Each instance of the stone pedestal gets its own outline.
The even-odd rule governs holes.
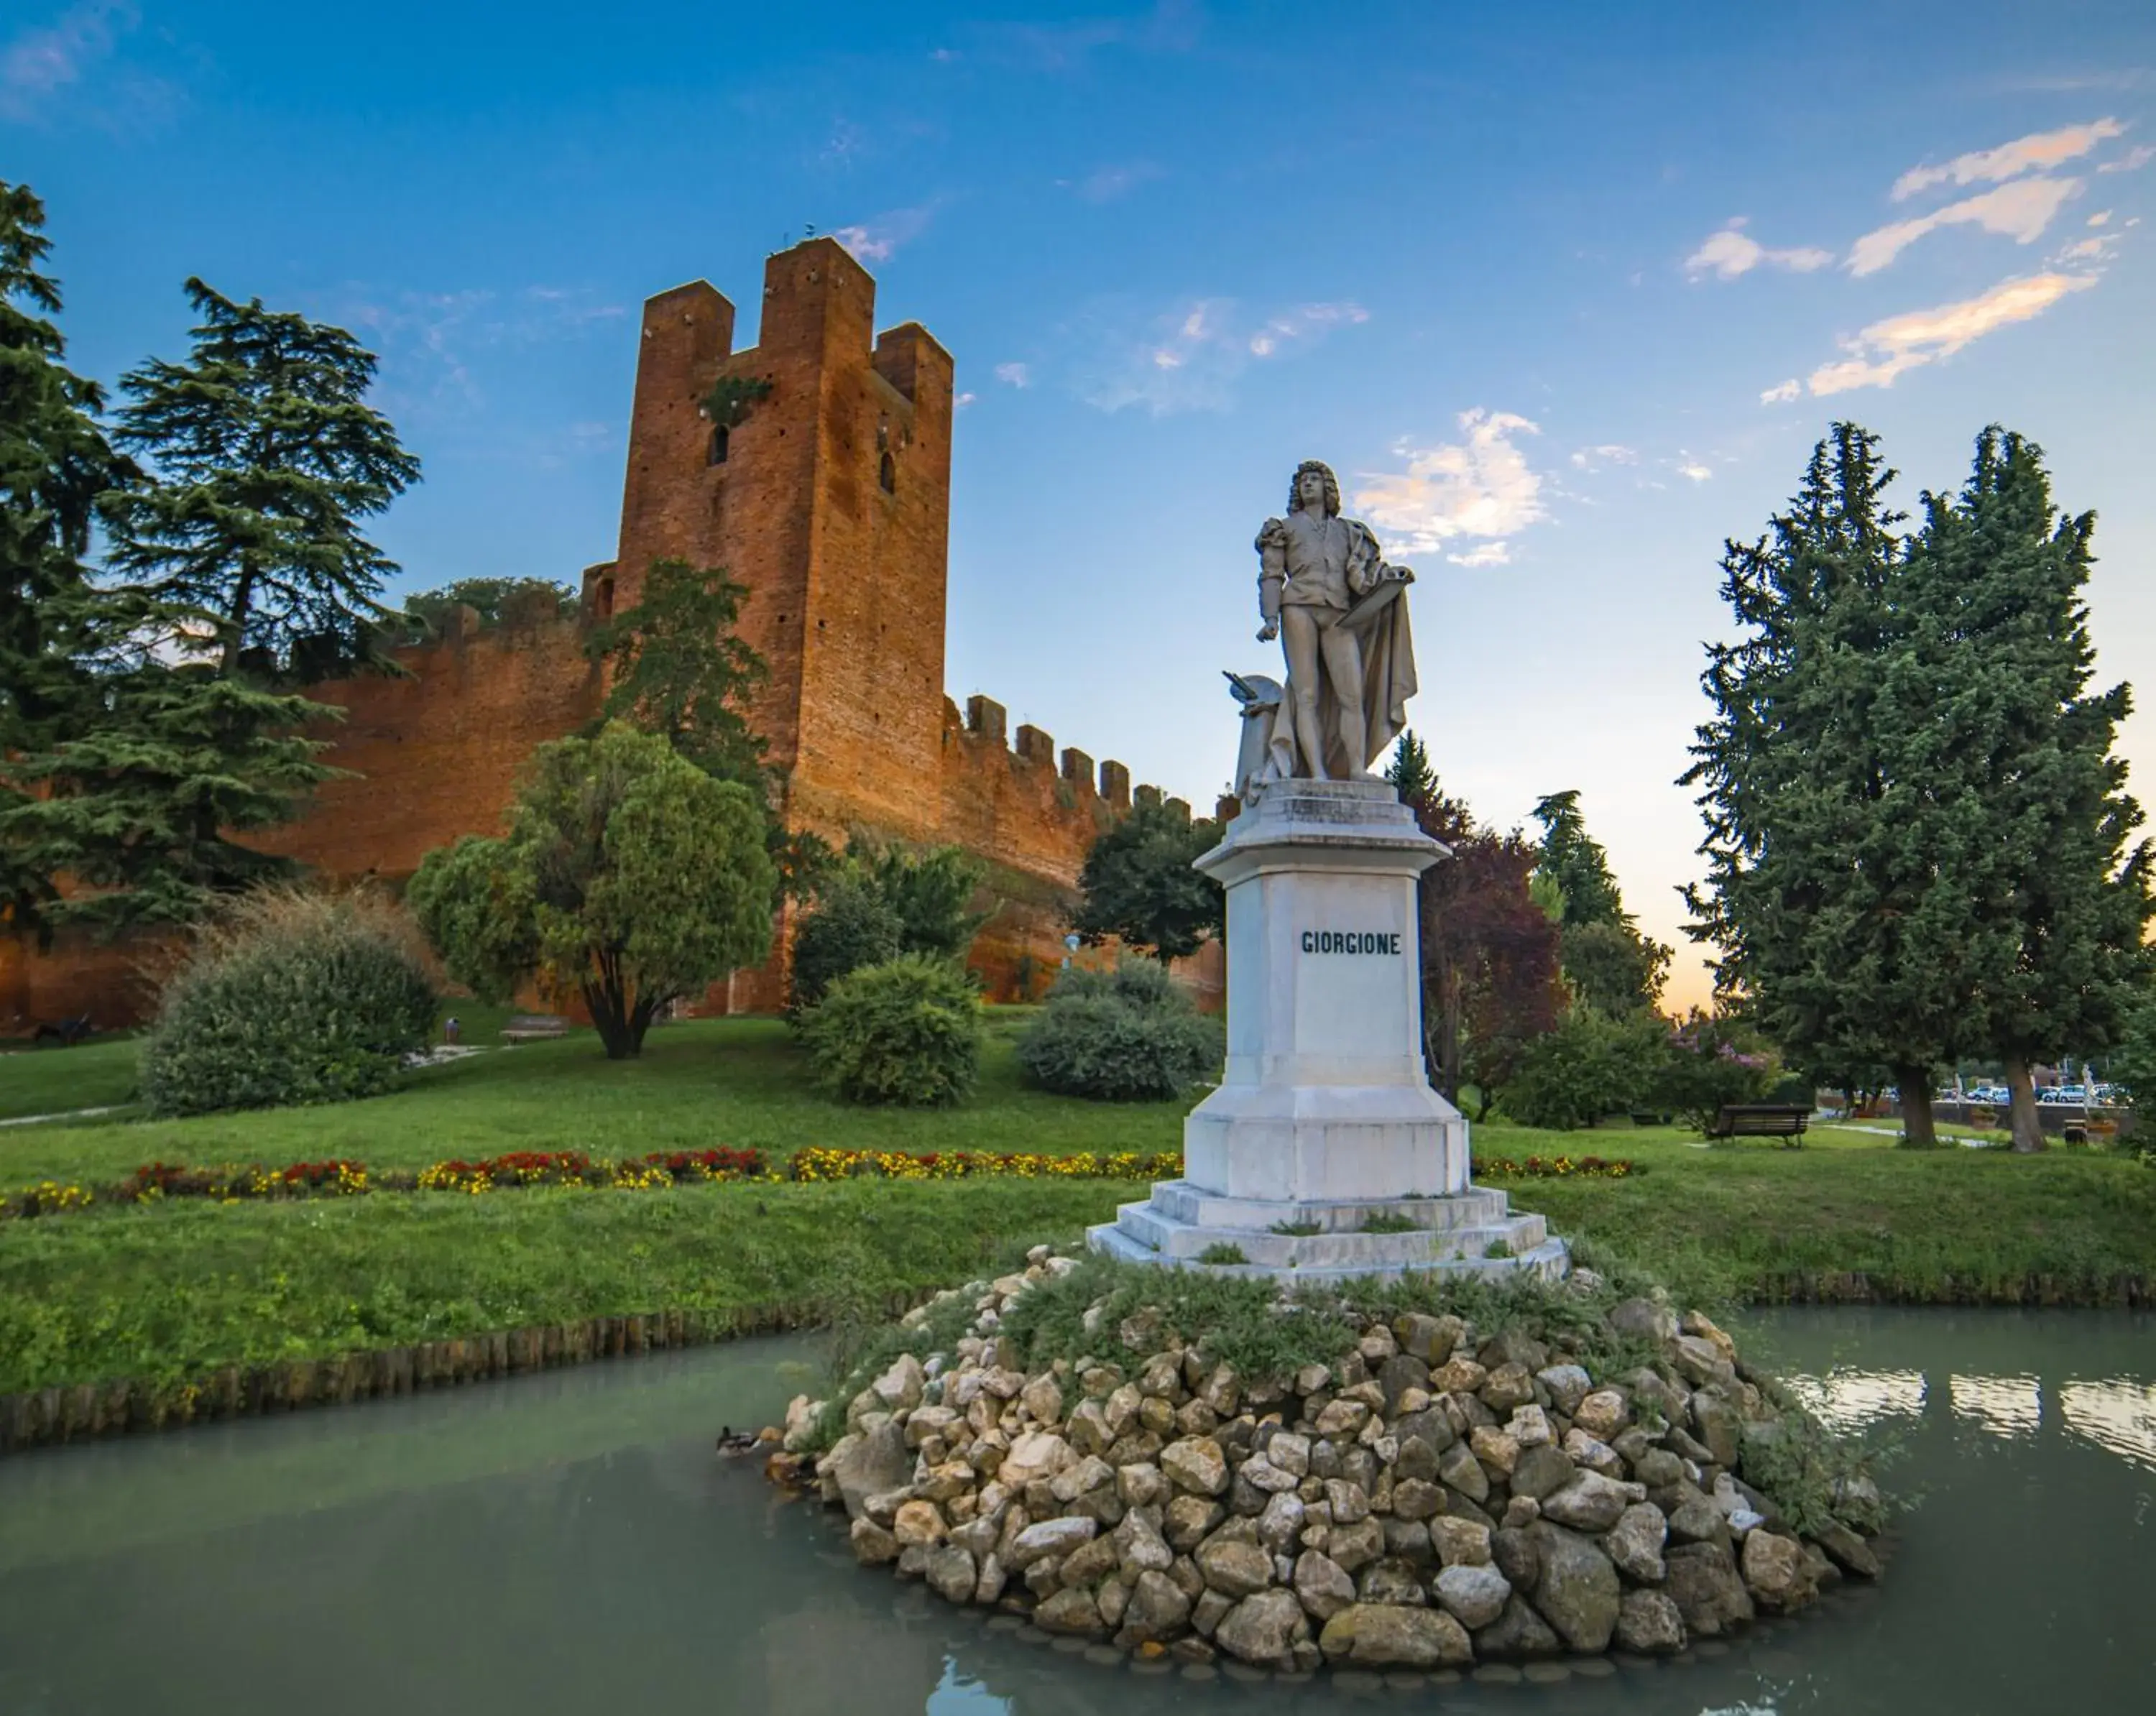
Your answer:
[[[1148,1202],[1123,1206],[1115,1223],[1091,1230],[1094,1249],[1133,1259],[1189,1265],[1234,1247],[1243,1261],[1207,1267],[1317,1279],[1441,1268],[1485,1273],[1527,1266],[1561,1275],[1566,1254],[1537,1216],[1511,1214],[1504,1193],[1471,1187],[1467,1121],[1429,1085],[1424,1074],[1416,877],[1446,850],[1421,831],[1387,783],[1296,780],[1276,784],[1229,825],[1221,845],[1198,861],[1226,887],[1228,1050],[1223,1081],[1186,1119],[1184,1179],[1156,1185]]]

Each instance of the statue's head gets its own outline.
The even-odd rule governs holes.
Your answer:
[[[1306,460],[1297,467],[1291,481],[1287,510],[1291,513],[1315,509],[1327,517],[1338,515],[1341,510],[1341,497],[1337,481],[1329,466],[1319,460]]]

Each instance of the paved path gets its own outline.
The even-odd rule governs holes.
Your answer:
[[[49,1113],[0,1119],[0,1127],[25,1126],[82,1117],[90,1117],[117,1112],[124,1105],[112,1105]]]
[[[1896,1138],[1902,1135],[1902,1128],[1881,1126],[1837,1122],[1824,1123],[1821,1128],[1856,1132]],[[1958,1137],[1943,1132],[1937,1135],[1944,1142],[1958,1143],[1966,1148],[1999,1148],[1990,1140],[1980,1138]]]

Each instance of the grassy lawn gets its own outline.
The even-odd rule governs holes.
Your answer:
[[[706,1186],[648,1193],[530,1190],[216,1206],[189,1201],[0,1225],[0,1390],[118,1375],[174,1376],[221,1364],[305,1358],[601,1315],[773,1307],[833,1316],[976,1273],[1041,1238],[1069,1239],[1140,1189],[1096,1181],[855,1182],[840,1185]],[[1524,1180],[1509,1187],[1518,1206],[1546,1212],[1559,1232],[1614,1250],[1704,1294],[1758,1298],[1817,1289],[1819,1276],[1861,1271],[1882,1294],[1922,1300],[2103,1300],[2122,1278],[2156,1281],[2156,1172],[2104,1150],[1902,1152],[1873,1133],[1817,1128],[1802,1150],[1758,1143],[1702,1148],[1679,1131],[1618,1126],[1567,1135],[1490,1124],[1475,1133],[1478,1156],[1629,1156],[1642,1170],[1630,1180]],[[808,1143],[909,1150],[1163,1150],[1178,1147],[1183,1104],[1093,1105],[1024,1088],[1012,1049],[1023,1015],[998,1011],[977,1097],[955,1112],[915,1112],[849,1108],[815,1092],[783,1025],[763,1020],[702,1021],[656,1030],[641,1061],[607,1063],[589,1034],[490,1052],[413,1076],[398,1092],[368,1102],[167,1123],[130,1119],[0,1129],[0,1184],[111,1179],[152,1159],[201,1164],[348,1158],[382,1168],[524,1149],[584,1148],[605,1156],[716,1145],[757,1146],[781,1156]],[[129,1045],[0,1057],[0,1103],[28,1112],[42,1062],[129,1049]],[[491,1041],[493,1020],[475,1030],[467,1009],[466,1041]]]
[[[138,1044],[133,1038],[115,1036],[69,1048],[53,1046],[11,1048],[0,1053],[0,1120],[90,1107],[121,1106],[133,1100]]]
[[[579,1149],[615,1158],[678,1148],[759,1148],[783,1155],[808,1145],[916,1151],[1173,1150],[1180,1148],[1183,1103],[1091,1105],[1023,1087],[1013,1046],[1028,1013],[1000,1008],[993,1011],[980,1086],[968,1104],[946,1112],[852,1107],[822,1095],[808,1083],[806,1063],[783,1024],[768,1019],[692,1021],[654,1029],[639,1060],[608,1063],[591,1031],[485,1052],[410,1076],[403,1089],[381,1098],[328,1107],[263,1111],[176,1121],[115,1120],[0,1129],[0,1185],[54,1178],[109,1181],[150,1160],[213,1164],[353,1159],[376,1168],[418,1167],[450,1158],[474,1159],[511,1151]],[[0,1061],[0,1103],[8,1100],[10,1065]],[[466,1043],[499,1042],[469,1028]]]

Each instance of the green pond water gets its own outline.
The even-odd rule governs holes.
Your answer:
[[[1884,1582],[1675,1663],[1548,1684],[1255,1685],[1104,1666],[1008,1632],[851,1561],[834,1517],[775,1495],[750,1463],[714,1455],[718,1426],[764,1422],[821,1374],[812,1344],[780,1339],[565,1371],[423,1397],[0,1459],[0,1716],[457,1712],[462,1716],[665,1712],[1026,1716],[1381,1709],[1711,1716],[2156,1709],[2156,1318],[2128,1314],[1848,1311],[1753,1316],[1741,1333],[1840,1420],[1895,1433],[1905,1448],[1893,1482],[1921,1493]]]

